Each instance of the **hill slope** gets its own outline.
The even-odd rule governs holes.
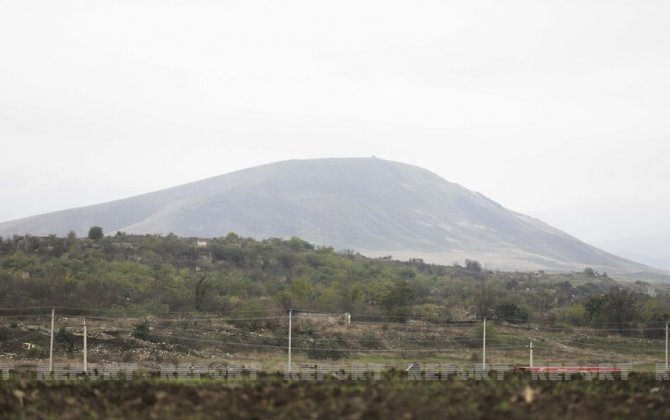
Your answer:
[[[465,258],[476,258],[492,266],[507,268],[579,269],[587,265],[613,273],[629,273],[651,271],[648,267],[628,261],[590,246],[538,220],[508,210],[482,195],[445,180],[427,170],[404,164],[372,158],[354,159],[324,159],[278,162],[231,173],[156,192],[97,205],[45,214],[0,224],[0,235],[22,234],[45,235],[50,233],[65,234],[72,230],[83,236],[91,225],[101,225],[106,232],[123,231],[130,233],[175,233],[181,236],[211,237],[224,235],[231,231],[254,238],[297,236],[314,243],[354,249],[373,255],[389,253],[399,257],[416,256],[432,261],[448,263]]]

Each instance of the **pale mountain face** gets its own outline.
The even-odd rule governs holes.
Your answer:
[[[123,231],[129,233],[174,233],[181,236],[215,237],[231,232],[256,238],[297,236],[317,244],[352,249],[375,255],[388,253],[398,256],[418,256],[434,262],[450,263],[467,258],[477,258],[490,267],[571,270],[589,266],[612,273],[626,273],[648,271],[647,267],[625,260],[592,247],[540,221],[508,210],[480,194],[449,182],[426,170],[409,165],[372,158],[355,159],[323,159],[281,162],[252,168],[156,192],[98,205],[46,214],[0,224],[0,235],[22,234],[45,235],[52,233],[63,235],[72,230],[83,236],[91,225],[101,225],[106,232]]]

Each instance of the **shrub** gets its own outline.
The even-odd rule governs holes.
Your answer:
[[[143,322],[135,325],[133,332],[133,336],[139,339],[146,340],[149,338],[149,334],[151,329],[148,322],[146,321]]]
[[[507,300],[501,302],[496,305],[495,310],[496,319],[512,323],[523,323],[528,321],[529,314],[527,308],[519,305],[511,301]]]
[[[308,357],[311,359],[321,360],[326,359],[338,360],[347,356],[347,352],[338,350],[341,345],[336,339],[328,338],[318,339],[311,343],[307,352]]]
[[[34,347],[26,351],[25,356],[30,359],[41,359],[48,358],[49,356],[48,350],[45,348],[37,346]]]
[[[575,325],[583,325],[586,320],[586,311],[584,306],[580,304],[575,304],[568,306],[555,309],[554,312],[555,319],[561,322],[568,323]]]
[[[55,343],[59,345],[65,349],[70,354],[74,352],[75,342],[75,336],[64,327],[61,327],[55,337]]]

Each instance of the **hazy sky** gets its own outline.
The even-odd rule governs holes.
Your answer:
[[[670,164],[670,2],[666,0],[512,1],[290,1],[160,0],[0,1],[0,221],[125,197],[269,162],[294,158],[374,156],[415,164],[486,195],[509,208],[538,217],[581,238],[596,241],[670,230]]]

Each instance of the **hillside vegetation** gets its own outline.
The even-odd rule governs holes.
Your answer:
[[[48,237],[17,236],[0,241],[0,307],[7,308],[47,307],[84,308],[107,314],[136,315],[176,312],[221,312],[242,314],[257,311],[295,309],[342,313],[349,312],[359,319],[383,315],[398,322],[415,318],[437,323],[453,320],[474,320],[487,317],[512,323],[547,322],[626,328],[637,323],[659,323],[665,321],[670,310],[668,291],[655,287],[656,297],[647,296],[648,285],[642,283],[622,285],[605,274],[586,267],[582,273],[550,274],[539,272],[504,272],[484,270],[477,261],[469,260],[462,265],[447,266],[366,258],[354,252],[336,252],[331,248],[314,246],[298,238],[256,240],[240,237],[232,233],[224,237],[204,240],[168,236],[120,234],[96,239],[78,239],[73,233],[64,238],[53,235]]]

